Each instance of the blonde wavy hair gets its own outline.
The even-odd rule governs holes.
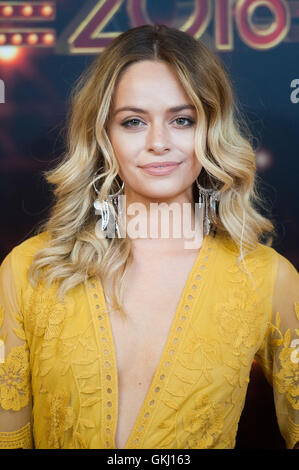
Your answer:
[[[43,172],[47,181],[54,185],[55,200],[49,218],[37,228],[37,233],[47,232],[50,237],[46,247],[36,253],[29,270],[29,279],[33,286],[45,279],[49,285],[54,281],[59,281],[59,295],[61,299],[67,291],[94,275],[99,276],[108,302],[123,315],[122,302],[125,278],[131,259],[131,244],[129,238],[99,238],[94,230],[99,217],[95,216],[93,204],[96,197],[93,185],[96,181],[100,200],[107,199],[109,194],[114,194],[120,187],[118,162],[107,134],[107,128],[114,91],[121,76],[129,65],[142,60],[164,61],[172,67],[197,110],[197,124],[195,132],[195,154],[203,167],[198,179],[203,186],[217,188],[221,193],[215,226],[221,232],[225,232],[236,244],[240,250],[239,260],[256,248],[262,237],[269,236],[264,243],[271,246],[273,240],[274,226],[271,221],[260,214],[256,208],[264,203],[257,190],[256,157],[249,128],[239,109],[227,72],[217,55],[205,44],[182,31],[162,25],[145,25],[128,30],[117,37],[90,65],[76,83],[71,95],[67,133],[67,146],[61,162],[53,169]],[[198,190],[195,183],[193,189],[194,200],[198,201]]]

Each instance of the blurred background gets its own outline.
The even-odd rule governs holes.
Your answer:
[[[55,1],[14,1],[0,2],[0,193],[2,216],[0,235],[0,262],[13,247],[33,235],[37,224],[46,219],[52,202],[51,190],[41,174],[57,164],[64,150],[64,137],[69,94],[75,81],[93,58],[103,50],[113,38],[127,29],[149,23],[162,23],[180,29],[205,42],[218,54],[230,76],[238,102],[254,137],[261,193],[268,209],[263,213],[275,223],[278,235],[272,246],[299,269],[298,227],[299,113],[299,1],[275,0],[267,1],[247,0],[243,1],[193,0],[94,0],[88,1],[59,0]],[[241,416],[236,448],[285,448],[276,420],[272,392],[258,365],[253,362],[245,407]]]

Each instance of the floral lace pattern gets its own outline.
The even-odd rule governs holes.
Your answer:
[[[29,422],[27,425],[17,431],[4,433],[5,432],[0,432],[0,449],[18,449],[16,448],[25,449],[32,449],[33,445],[33,441],[32,437],[31,426]]]
[[[299,301],[295,298],[293,304],[296,318],[288,328],[282,328],[281,324],[289,324],[283,312],[277,313],[273,323],[269,322],[272,312],[272,293],[279,254],[271,248],[260,245],[246,260],[246,270],[240,270],[236,263],[236,246],[226,237],[211,234],[206,238],[190,274],[176,311],[168,338],[152,382],[129,437],[125,448],[196,449],[221,448],[234,448],[238,424],[245,400],[252,362],[256,357],[273,386],[278,422],[289,449],[299,441],[299,380],[298,363],[292,361],[292,353],[297,354],[293,339],[299,338]],[[25,278],[18,277],[20,271],[16,267],[10,285],[14,285],[16,278],[18,304],[13,309],[6,300],[0,279],[0,337],[12,346],[4,364],[0,364],[0,404],[3,410],[19,413],[28,411],[28,425],[13,433],[0,433],[0,446],[8,448],[28,446],[31,420],[35,448],[102,448],[115,449],[115,434],[118,416],[118,386],[115,348],[104,294],[99,280],[94,278],[70,291],[62,303],[58,299],[55,284],[49,288],[41,284],[35,290]],[[13,254],[18,262],[25,259],[26,250],[32,251],[30,239],[14,250]],[[31,392],[33,397],[32,415],[28,407]],[[38,235],[32,239],[37,246]]]
[[[11,410],[18,411],[28,403],[29,399],[29,376],[28,353],[26,346],[18,346],[9,353],[4,364],[0,364],[0,405],[5,410]]]
[[[277,386],[279,393],[285,394],[286,397],[290,404],[294,409],[299,410],[299,372],[298,361],[292,359],[294,353],[296,353],[296,347],[291,345],[291,333],[289,328],[284,334],[284,336],[280,330],[280,316],[278,312],[276,315],[276,324],[271,326],[272,340],[271,338],[272,347],[279,347],[278,359],[277,363],[279,371],[275,371],[273,378]],[[299,329],[295,329],[295,333],[299,343]]]

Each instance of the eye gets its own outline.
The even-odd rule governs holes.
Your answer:
[[[194,123],[195,121],[193,119],[184,117],[179,117],[174,120],[176,121],[188,121],[189,124],[185,125],[181,125],[178,127],[191,127]]]
[[[120,124],[124,127],[127,128],[135,128],[142,127],[137,124],[142,123],[143,122],[136,118],[132,118],[134,119],[127,120]],[[193,119],[184,117],[177,117],[174,122],[179,121],[187,121],[187,125],[180,125],[179,123],[179,127],[191,127],[195,122]]]
[[[133,119],[131,119],[126,121],[120,124],[124,127],[127,128],[135,127],[139,127],[140,126],[133,125],[129,125],[134,122],[136,123],[137,121],[137,123],[141,122],[141,121],[135,118]]]

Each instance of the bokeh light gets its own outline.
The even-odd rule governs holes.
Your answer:
[[[270,152],[270,151],[265,148],[260,148],[260,149],[256,151],[256,161],[257,169],[261,171],[264,171],[270,169],[273,164],[273,158]]]
[[[32,15],[33,11],[33,9],[31,5],[25,5],[22,9],[22,14],[27,17]]]
[[[11,6],[4,6],[2,9],[2,15],[8,17],[12,15],[13,13],[13,7]]]
[[[46,5],[41,8],[41,12],[43,16],[50,16],[52,15],[54,10],[53,11],[53,7],[49,5]]]
[[[50,45],[54,43],[54,39],[55,39],[53,34],[51,33],[46,33],[45,35],[44,33],[42,40],[45,45]]]
[[[19,49],[18,47],[10,46],[4,46],[0,48],[0,61],[3,62],[11,62],[17,59],[17,58],[19,54]]]
[[[18,33],[14,34],[13,34],[11,38],[11,43],[15,45],[18,45],[22,43],[23,39],[22,35]]]
[[[39,39],[37,34],[36,33],[32,33],[28,35],[26,39],[28,44],[33,45],[37,44]]]
[[[5,34],[0,34],[0,45],[2,45],[6,43],[7,39]]]

